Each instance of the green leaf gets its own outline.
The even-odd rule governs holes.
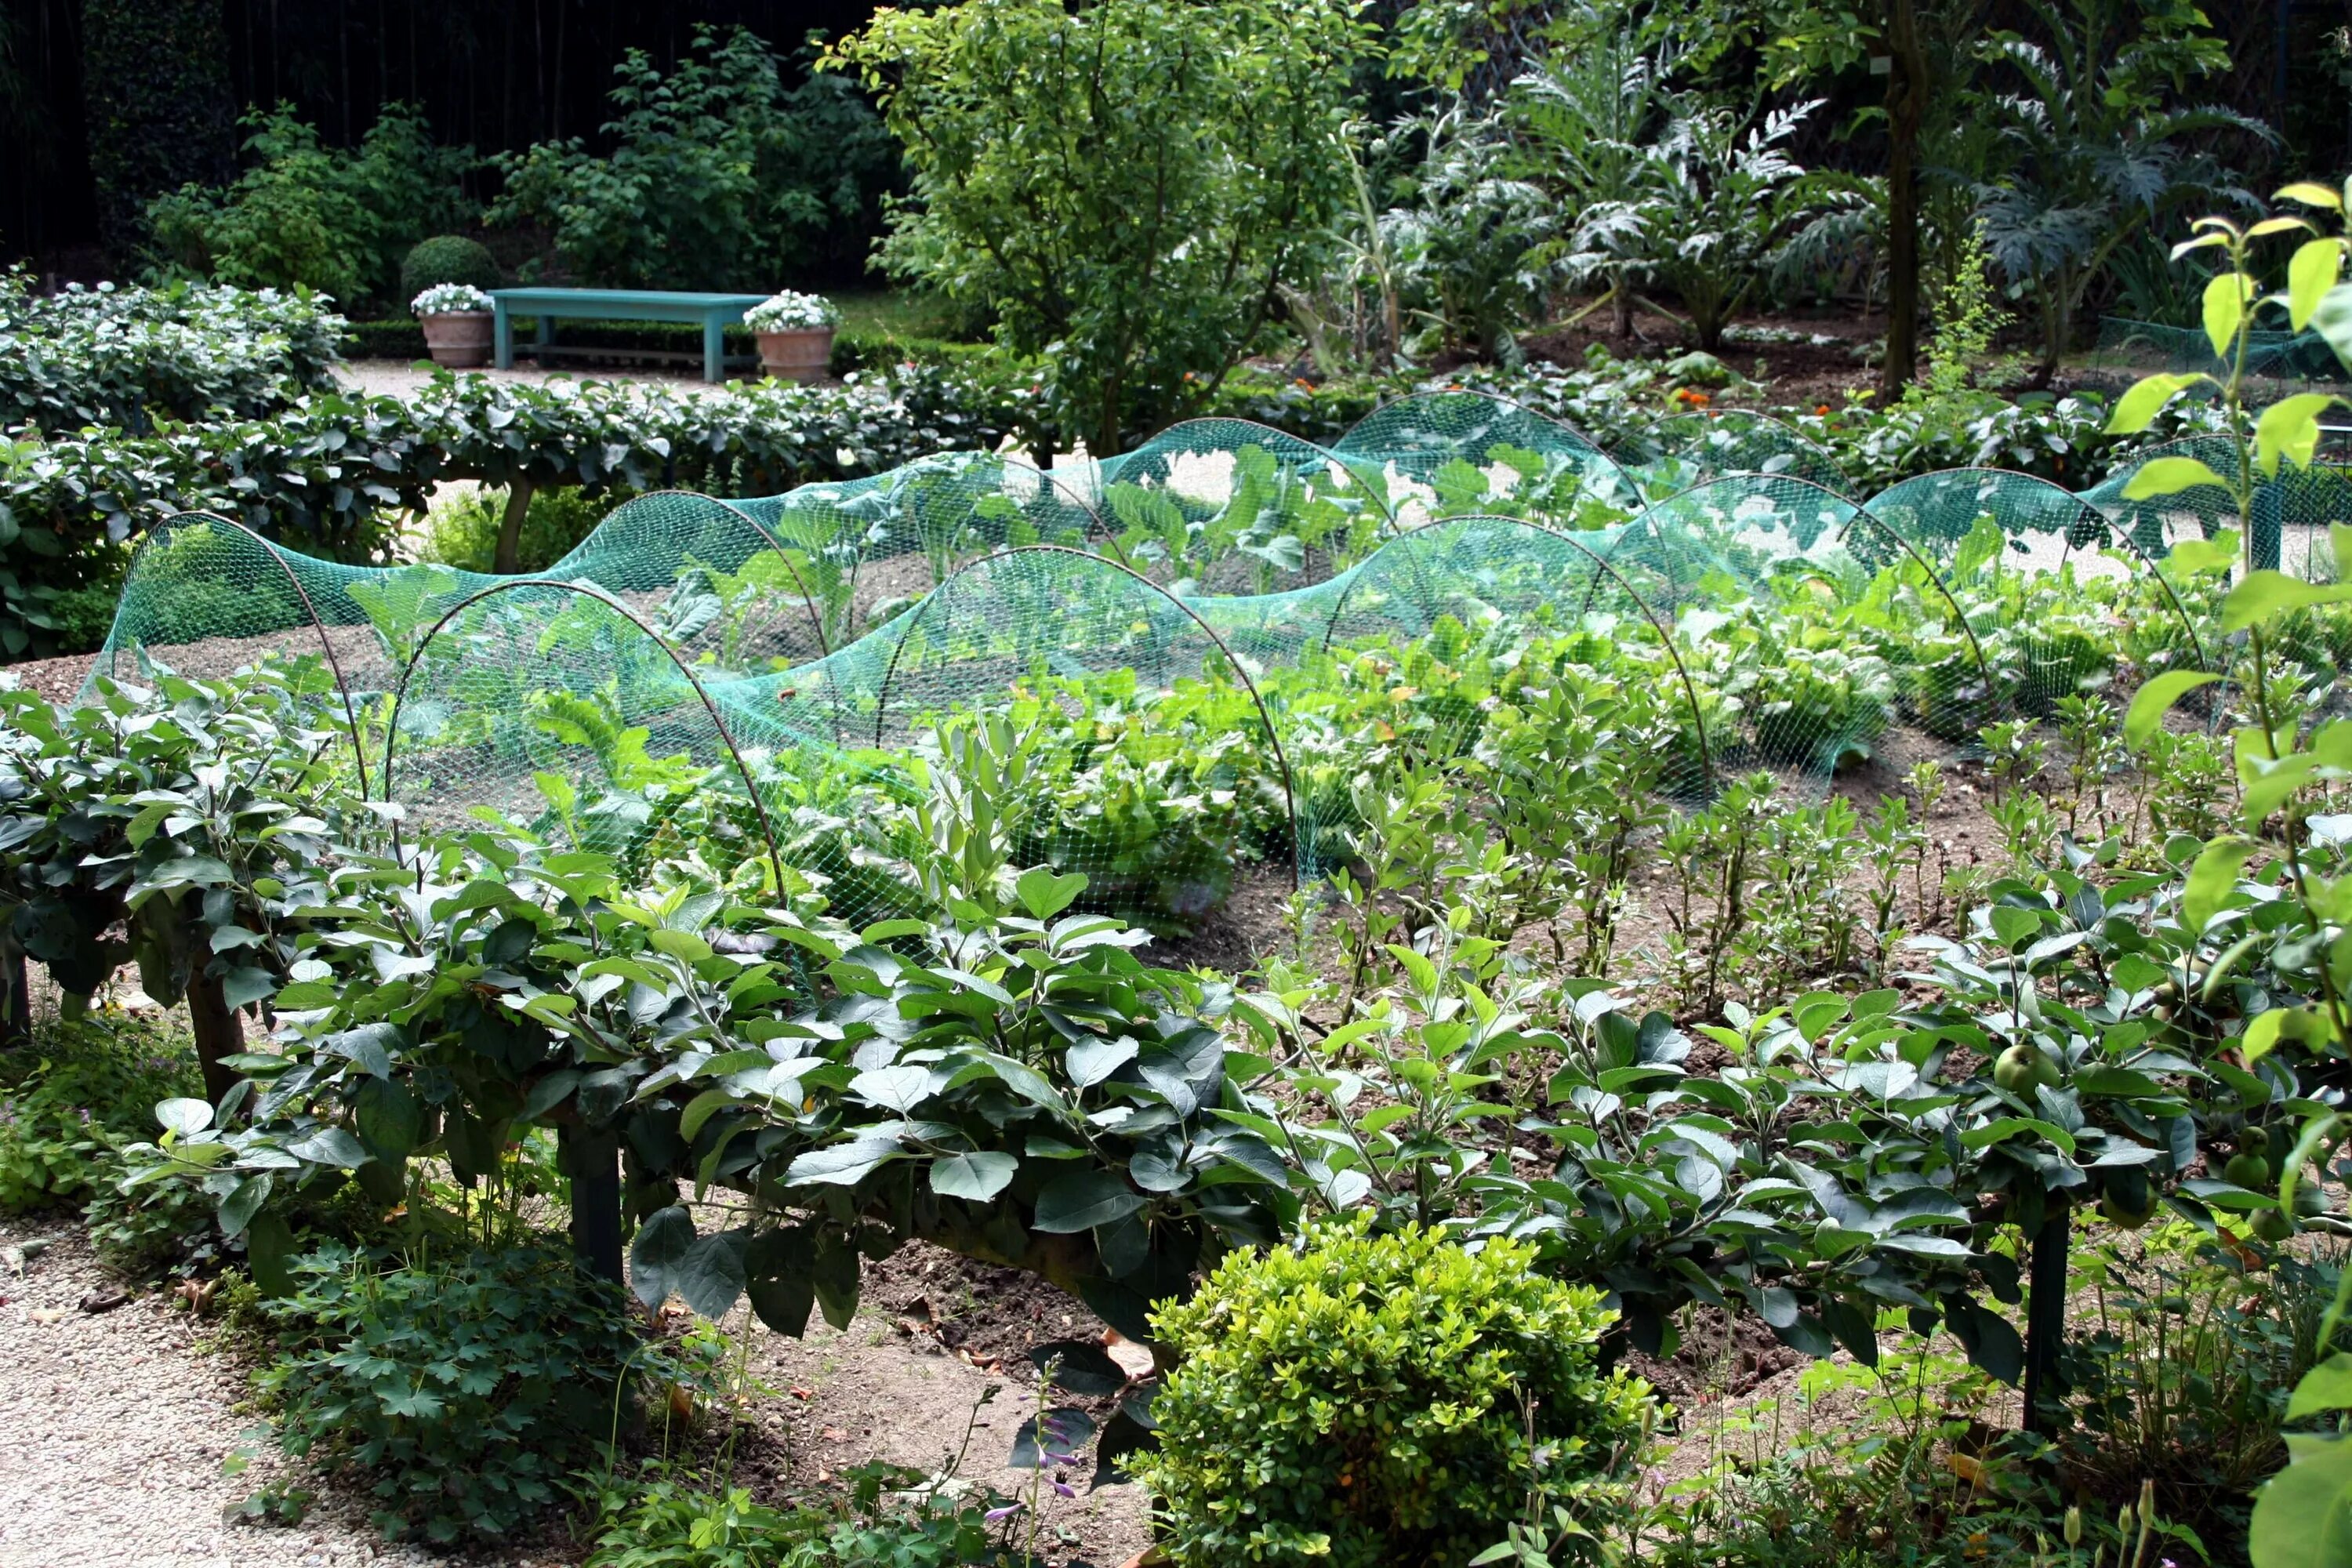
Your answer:
[[[273,1184],[270,1173],[264,1173],[247,1178],[239,1184],[221,1205],[217,1215],[224,1237],[234,1237],[245,1230],[268,1195]]]
[[[2340,362],[2352,369],[2352,286],[2339,282],[2325,294],[2310,317],[2309,326],[2327,342]]]
[[[1033,1363],[1052,1386],[1082,1397],[1097,1398],[1118,1394],[1129,1382],[1127,1371],[1098,1344],[1086,1340],[1053,1341],[1032,1347],[1028,1353]]]
[[[2073,1135],[2054,1123],[2037,1118],[2004,1116],[1969,1131],[1961,1136],[1961,1143],[1971,1149],[1982,1149],[2018,1134],[2030,1132],[2040,1136],[2071,1155],[2077,1146]]]
[[[2294,610],[2320,605],[2352,602],[2352,584],[2321,584],[2307,583],[2273,570],[2261,570],[2250,574],[2231,590],[2223,604],[2223,631],[2238,632]]]
[[[910,1113],[931,1095],[933,1084],[930,1070],[919,1066],[901,1065],[873,1069],[857,1074],[848,1085],[849,1092],[867,1103],[905,1114]]]
[[[2339,280],[2342,259],[2342,242],[2330,237],[2311,240],[2300,246],[2289,262],[2287,295],[2291,330],[2299,331],[2306,328],[2323,298]]]
[[[784,1175],[785,1185],[819,1184],[854,1185],[880,1166],[902,1156],[902,1151],[895,1140],[856,1140],[803,1152],[794,1158]]]
[[[2343,211],[2344,197],[2329,186],[2311,182],[2294,182],[2275,192],[2274,200],[2294,202],[2330,211]]]
[[[2213,486],[2231,492],[2229,483],[2200,459],[2178,456],[2154,458],[2140,465],[2126,482],[2123,491],[2124,499],[2137,500],[2168,496],[2199,486]]]
[[[247,1228],[247,1264],[256,1287],[268,1298],[281,1299],[292,1296],[295,1289],[290,1264],[295,1254],[295,1242],[289,1225],[280,1214],[266,1211],[254,1216]]]
[[[331,1126],[318,1129],[303,1138],[287,1145],[287,1152],[305,1161],[343,1169],[353,1169],[365,1163],[369,1157],[367,1151],[351,1132],[343,1128]]]
[[[2290,1422],[2300,1421],[2325,1412],[2352,1408],[2352,1352],[2339,1352],[2305,1373],[2291,1394],[2284,1418]]]
[[[158,1103],[152,1110],[159,1125],[184,1140],[210,1127],[214,1113],[214,1107],[204,1100],[189,1098],[174,1098]]]
[[[712,1115],[721,1109],[732,1105],[742,1103],[740,1097],[727,1089],[712,1089],[703,1091],[688,1103],[679,1119],[679,1136],[689,1142],[693,1141]]]
[[[2246,310],[2255,295],[2254,280],[2243,273],[2233,270],[2217,275],[2210,279],[2202,294],[2201,322],[2216,358],[2226,363],[2231,358],[2231,349],[2245,321]]]
[[[1019,1166],[1014,1156],[999,1152],[986,1151],[939,1157],[931,1163],[929,1179],[931,1190],[940,1195],[981,1203],[991,1202],[1010,1184]]]
[[[2211,379],[2202,374],[2160,374],[2137,382],[2119,397],[2105,429],[2110,435],[2133,435],[2144,432],[2162,407],[2180,392],[2192,385]]]
[[[691,1311],[714,1321],[726,1314],[743,1292],[746,1281],[745,1251],[751,1233],[747,1229],[740,1228],[697,1238],[674,1266],[670,1278],[672,1288]]]
[[[709,942],[695,933],[656,928],[646,933],[647,943],[660,952],[690,963],[698,963],[711,956],[712,950]]]
[[[2330,394],[2299,394],[2280,400],[2263,411],[2256,429],[2256,461],[2264,478],[2275,478],[2283,457],[2298,468],[2308,467],[2313,459],[2319,437],[2318,415],[2341,400]]]
[[[1116,1040],[1083,1039],[1070,1046],[1065,1058],[1066,1068],[1074,1083],[1083,1089],[1104,1080],[1138,1056],[1139,1047],[1134,1038],[1123,1037]]]
[[[266,970],[252,965],[232,969],[222,980],[221,990],[225,1004],[234,1011],[274,996],[278,989],[278,979]]]
[[[2191,935],[2200,935],[2233,892],[2242,866],[2257,847],[2252,839],[2227,836],[2210,842],[2192,865],[2185,884],[2182,901],[2182,921]]]
[[[697,1240],[690,1214],[683,1205],[672,1205],[655,1213],[641,1225],[630,1248],[630,1284],[638,1300],[649,1309],[657,1310],[673,1291],[676,1272]]]
[[[353,1100],[353,1126],[373,1157],[386,1161],[398,1161],[415,1150],[421,1129],[421,1111],[407,1089],[396,1080],[371,1078],[363,1079]]]
[[[2135,749],[2144,748],[2160,727],[2165,714],[2189,692],[2221,679],[2218,675],[2202,671],[2177,670],[2164,672],[2145,682],[2134,696],[2125,719],[2124,732],[2127,744]]]
[[[1072,1171],[1047,1183],[1039,1194],[1032,1227],[1045,1234],[1074,1234],[1112,1223],[1145,1208],[1147,1201],[1117,1176],[1100,1170]]]
[[[1040,921],[1048,921],[1068,907],[1087,885],[1087,879],[1081,874],[1057,875],[1046,868],[1039,867],[1024,872],[1015,884],[1016,894],[1032,917]]]
[[[2352,1437],[2288,1435],[2288,1467],[2266,1481],[2257,1493],[2250,1523],[2249,1555],[2254,1568],[2343,1568],[2352,1562]]]

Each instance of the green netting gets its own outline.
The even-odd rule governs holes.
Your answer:
[[[1186,594],[1265,593],[1321,579],[1366,552],[1397,524],[1390,481],[1379,463],[1353,458],[1252,422],[1220,418],[1184,421],[1092,470],[1093,502],[1105,521],[1108,552],[1158,583]]]
[[[1055,475],[1000,454],[961,452],[939,455],[861,480],[805,486],[782,495],[734,503],[795,561],[824,652],[842,647],[945,582],[962,563],[1006,548],[1043,542],[1087,547],[1106,531],[1085,492]]]
[[[2092,377],[2126,382],[2157,373],[2200,373],[2224,377],[2231,368],[2220,362],[2205,331],[2200,327],[2176,327],[2125,319],[2103,319],[2097,344],[2082,367]],[[2246,333],[2244,372],[2256,384],[2252,392],[2258,402],[2304,389],[2339,390],[2347,379],[2346,368],[2319,332],[2254,329]]]
[[[1407,526],[1448,516],[1486,514],[1532,517],[1573,529],[1612,521],[1639,505],[1641,490],[1623,468],[1593,440],[1565,424],[1503,399],[1463,391],[1420,394],[1386,405],[1356,425],[1332,449],[1353,465],[1377,464],[1386,478],[1395,518]]]
[[[1090,901],[1171,930],[1192,923],[1247,877],[1312,879],[1362,854],[1391,780],[1475,760],[1492,770],[1524,765],[1527,714],[1549,727],[1542,768],[1609,768],[1626,791],[1691,807],[1754,770],[1815,795],[1840,775],[1965,754],[1983,727],[2170,666],[2209,667],[2221,577],[2158,568],[2166,550],[2228,521],[2219,490],[2134,502],[2120,480],[2080,495],[2022,475],[1971,468],[1924,476],[1859,505],[1825,480],[1819,451],[1778,421],[1698,414],[1659,421],[1612,459],[1557,424],[1494,400],[1444,394],[1391,405],[1329,450],[1239,422],[1195,422],[1118,459],[1044,472],[994,454],[948,454],[875,479],[737,503],[669,492],[628,502],[564,562],[528,579],[492,579],[438,567],[351,568],[297,556],[222,519],[178,518],[142,545],[99,669],[134,679],[153,665],[222,674],[274,653],[319,658],[321,699],[371,769],[373,786],[426,826],[496,810],[561,841],[663,863],[699,854],[748,889],[817,895],[854,921],[927,910],[940,895],[920,871],[941,831],[935,802],[971,769],[1018,757],[1002,834],[1011,859],[1087,874]],[[2332,575],[2324,524],[2350,516],[2341,474],[2316,469],[2261,489],[2288,569]],[[2352,652],[2330,624],[2310,640],[2327,658]]]
[[[1741,409],[1678,412],[1662,416],[1618,443],[1611,455],[1636,480],[1647,500],[1662,499],[1727,475],[1743,473],[1795,477],[1845,494],[1851,482],[1830,453],[1796,426],[1765,413]]]

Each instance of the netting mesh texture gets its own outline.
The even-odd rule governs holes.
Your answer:
[[[1962,756],[1988,723],[2036,715],[2129,672],[2209,666],[2204,612],[2158,563],[2175,542],[2217,531],[2219,491],[2128,502],[2116,480],[2083,494],[1999,469],[1939,471],[1860,501],[1819,446],[1762,415],[1673,415],[1612,452],[1570,428],[1485,395],[1441,393],[1385,406],[1329,449],[1235,420],[1181,424],[1120,458],[1041,470],[1000,454],[946,453],[875,478],[740,502],[670,491],[633,499],[547,572],[499,579],[436,566],[350,567],[301,557],[220,518],[183,516],[142,543],[96,673],[135,681],[149,666],[221,675],[272,653],[318,657],[332,676],[325,698],[378,792],[425,824],[495,810],[579,846],[641,858],[721,855],[720,873],[820,897],[852,921],[922,912],[926,801],[968,769],[1017,754],[1015,858],[1087,874],[1089,902],[1172,930],[1219,904],[1253,863],[1312,879],[1357,854],[1374,772],[1488,745],[1496,696],[1580,738],[1547,765],[1631,767],[1624,786],[1687,809],[1755,771],[1816,796],[1843,771]],[[2324,523],[2347,512],[2342,474],[2317,468],[2263,489],[2256,544],[2297,572],[2328,574]]]

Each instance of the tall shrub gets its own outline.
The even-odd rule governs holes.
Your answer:
[[[227,184],[235,168],[235,104],[229,83],[222,0],[86,0],[80,8],[83,40],[82,71],[91,173],[97,190],[100,234],[107,248],[118,260],[134,255],[145,241],[145,207],[150,198],[190,182],[214,185]]]
[[[877,91],[886,121],[905,145],[914,198],[894,208],[881,258],[891,272],[991,310],[1007,346],[1046,357],[1049,393],[1065,428],[1102,456],[1119,450],[1124,432],[1154,426],[1193,411],[1247,348],[1278,302],[1280,286],[1303,275],[1320,230],[1351,189],[1343,142],[1349,67],[1366,45],[1352,7],[1333,0],[1225,0],[1180,6],[1155,0],[1104,0],[1072,11],[1055,0],[973,0],[937,11],[883,10],[829,58]]]
[[[458,181],[476,162],[470,149],[436,146],[422,113],[412,105],[387,103],[355,151],[327,148],[289,103],[247,114],[248,166],[231,186],[219,190],[192,183],[151,203],[148,216],[156,247],[173,268],[246,287],[310,287],[350,306],[362,298],[382,298],[394,289],[403,255],[424,235],[463,226],[473,216]]]
[[[812,263],[836,258],[831,236],[863,228],[890,173],[889,142],[875,115],[844,81],[817,80],[786,90],[774,56],[754,35],[739,27],[722,37],[706,26],[697,31],[694,51],[666,76],[644,51],[632,49],[615,69],[614,118],[602,129],[615,143],[610,156],[596,155],[579,139],[543,142],[501,160],[507,191],[491,214],[495,222],[535,222],[547,227],[566,267],[585,282],[642,288],[772,289]]]

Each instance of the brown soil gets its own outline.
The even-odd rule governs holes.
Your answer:
[[[725,1325],[748,1346],[750,1394],[733,1451],[733,1483],[774,1504],[849,1492],[857,1468],[878,1463],[960,1478],[968,1486],[1025,1500],[1034,1474],[1005,1466],[1016,1431],[1040,1406],[1030,1348],[1057,1339],[1102,1340],[1106,1330],[1083,1306],[1034,1277],[977,1264],[918,1242],[866,1270],[859,1311],[846,1331],[835,1331],[818,1315],[799,1341],[772,1332],[737,1310]],[[1090,1471],[1083,1468],[1059,1478],[1077,1492],[1069,1500],[1038,1488],[1038,1552],[1047,1562],[1111,1568],[1148,1545],[1149,1500],[1137,1486],[1114,1484],[1089,1490]],[[728,1423],[706,1412],[684,1439],[688,1450],[713,1466],[724,1459]],[[1112,1402],[1053,1394],[1047,1405],[1077,1405],[1101,1417]],[[1148,1352],[1122,1344],[1113,1353],[1138,1370],[1149,1369]],[[681,1332],[691,1321],[673,1307],[667,1321]]]
[[[1839,339],[1832,344],[1726,342],[1717,354],[1727,366],[1760,385],[1733,388],[1718,394],[1718,401],[1742,405],[1843,407],[1847,390],[1875,386],[1879,372],[1857,357],[1856,349],[1877,340],[1884,325],[1874,320],[1843,317],[1821,320],[1759,317],[1738,324]],[[1631,340],[1612,336],[1606,310],[1574,324],[1538,331],[1521,340],[1529,359],[1572,366],[1584,365],[1588,350],[1598,344],[1615,357],[1669,360],[1696,349],[1696,342],[1683,324],[1649,311],[1635,311]]]

